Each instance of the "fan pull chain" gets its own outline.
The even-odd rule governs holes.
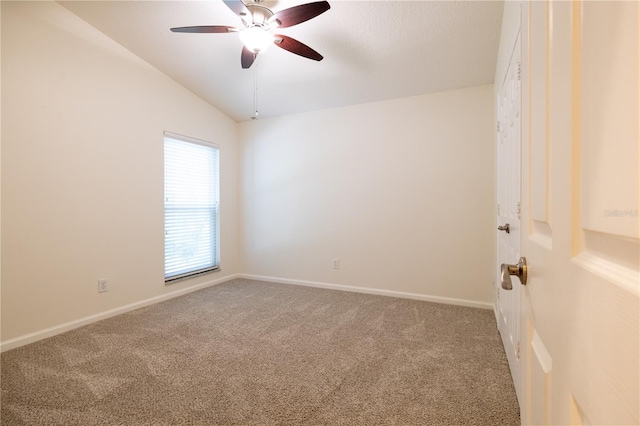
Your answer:
[[[250,119],[255,120],[258,118],[259,112],[258,114],[257,99],[257,68],[254,64],[254,115],[250,117],[252,118]]]

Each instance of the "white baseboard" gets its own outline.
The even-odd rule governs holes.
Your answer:
[[[0,352],[2,352],[32,343],[86,325],[124,313],[190,293],[199,290],[235,279],[240,278],[303,286],[354,292],[417,300],[485,309],[495,309],[494,304],[469,300],[443,297],[387,290],[326,283],[247,274],[233,274],[220,279],[214,280],[154,297],[99,313],[35,332],[0,342]]]
[[[191,287],[185,288],[130,304],[62,324],[1,342],[0,343],[0,352],[2,352],[35,342],[86,325],[105,319],[127,312],[157,303],[180,296],[241,277],[241,274],[233,274],[228,276],[196,285]]]
[[[485,309],[494,309],[494,304],[487,302],[482,302],[463,299],[451,298],[421,294],[379,289],[360,287],[336,284],[282,278],[247,274],[239,274],[238,278],[242,278],[263,281],[311,287],[370,294],[425,301],[446,304]]]

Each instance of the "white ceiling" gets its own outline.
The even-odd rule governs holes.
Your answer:
[[[410,96],[491,83],[494,79],[503,7],[503,1],[361,1],[329,0],[332,9],[317,17],[293,27],[280,29],[276,32],[296,38],[325,56],[321,62],[306,59],[274,46],[261,54],[250,69],[242,70],[240,63],[241,43],[237,34],[187,34],[169,32],[170,27],[201,25],[220,25],[241,26],[241,20],[220,0],[205,1],[62,1],[63,6],[237,121],[248,121],[253,113],[253,92],[254,70],[257,78],[259,117],[267,117]],[[313,0],[278,0],[261,3],[276,11]]]

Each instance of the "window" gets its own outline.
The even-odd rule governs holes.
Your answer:
[[[219,269],[219,150],[217,146],[201,141],[165,132],[164,145],[164,206],[165,228],[165,279],[166,283],[209,272]]]

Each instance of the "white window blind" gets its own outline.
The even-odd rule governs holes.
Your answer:
[[[164,144],[164,202],[165,224],[165,282],[169,282],[219,269],[219,150],[216,146],[165,132]]]

